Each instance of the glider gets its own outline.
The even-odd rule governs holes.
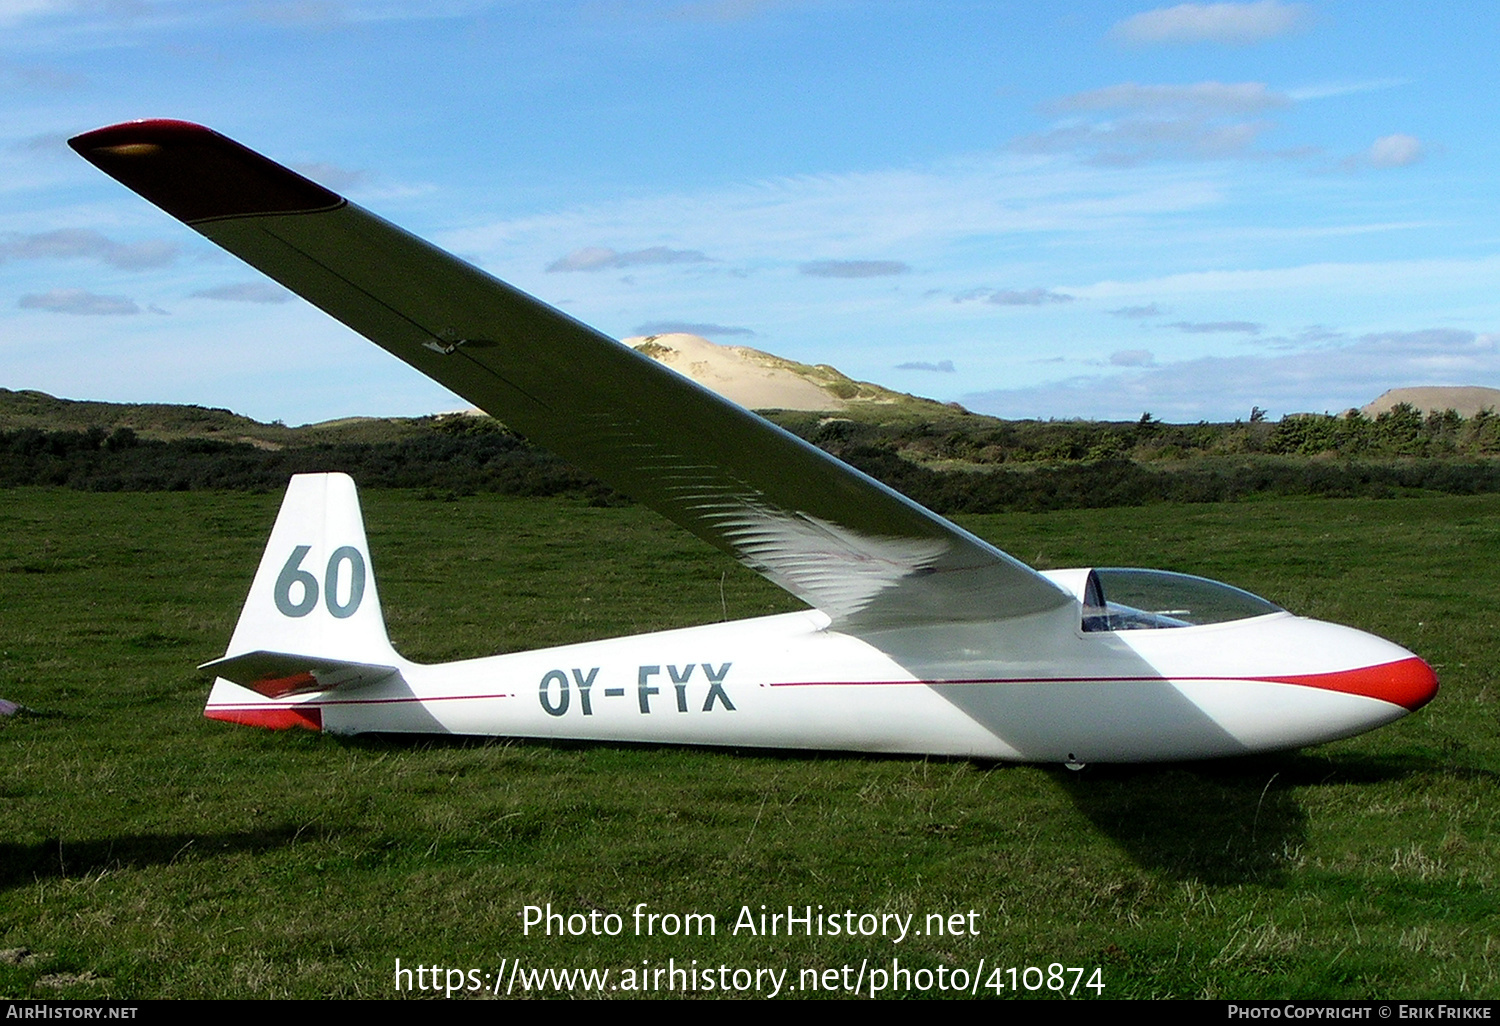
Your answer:
[[[802,612],[438,665],[417,665],[397,655],[386,636],[354,482],[338,474],[293,477],[226,655],[204,666],[217,675],[204,715],[230,722],[342,732],[419,732],[929,754],[1068,764],[1181,760],[1293,748],[1358,734],[1401,717],[1432,699],[1438,683],[1427,663],[1394,644],[1349,628],[1302,618],[1231,586],[1185,575],[1134,569],[1036,570],[778,427],[234,141],[190,122],[150,120],[105,127],[70,140],[81,156],[197,231],[480,408],[734,557],[812,607]]]

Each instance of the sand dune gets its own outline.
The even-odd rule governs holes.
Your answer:
[[[843,409],[846,403],[808,375],[826,369],[808,367],[748,347],[719,345],[696,335],[674,333],[627,338],[624,342],[692,380],[749,409],[774,409],[828,411]]]
[[[1360,409],[1369,418],[1388,411],[1398,404],[1406,403],[1426,413],[1441,412],[1451,409],[1468,419],[1483,409],[1500,410],[1500,389],[1474,386],[1427,386],[1391,389]]]

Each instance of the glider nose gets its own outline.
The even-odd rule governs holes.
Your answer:
[[[1318,623],[1319,647],[1327,650],[1347,668],[1326,672],[1272,678],[1282,683],[1297,684],[1373,699],[1401,709],[1397,717],[1421,708],[1436,695],[1439,686],[1436,674],[1424,660],[1396,644],[1355,629]]]
[[[1438,678],[1427,662],[1402,646],[1375,635],[1345,627],[1349,635],[1349,645],[1346,651],[1354,668],[1346,672],[1347,682],[1340,690],[1399,706],[1406,713],[1414,712],[1432,700],[1438,691]]]
[[[1429,702],[1439,689],[1436,675],[1425,661],[1401,647],[1371,635],[1348,628],[1327,629],[1332,625],[1322,625],[1321,634],[1328,647],[1339,651],[1345,669],[1276,678],[1277,683],[1300,685],[1305,690],[1304,718],[1298,719],[1294,730],[1289,722],[1285,738],[1296,738],[1295,744],[1282,743],[1282,747],[1295,747],[1353,736],[1398,720]]]

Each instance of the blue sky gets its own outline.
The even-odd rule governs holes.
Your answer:
[[[1221,420],[1362,405],[1390,386],[1500,384],[1500,227],[1494,188],[1500,151],[1495,105],[1500,7],[1451,3],[1009,3],[956,0],[0,0],[0,384],[88,400],[193,402],[298,423],[349,415],[407,415],[457,408],[463,403],[259,276],[72,155],[66,137],[132,117],[176,117],[210,125],[617,337],[682,328],[1004,416]]]

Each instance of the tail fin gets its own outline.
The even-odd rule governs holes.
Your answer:
[[[345,474],[308,474],[293,476],[225,657],[203,665],[220,677],[274,698],[372,682],[396,673],[401,661],[387,639],[355,485]],[[217,704],[211,695],[210,710]]]

